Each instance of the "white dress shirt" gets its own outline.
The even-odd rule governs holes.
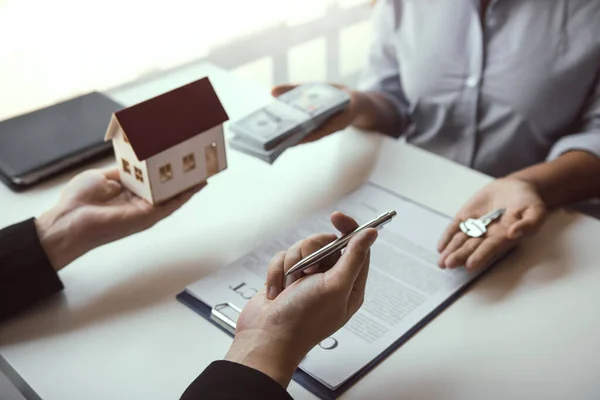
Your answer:
[[[491,0],[485,15],[481,16],[479,0],[378,0],[374,12],[374,37],[366,69],[359,86],[364,91],[377,92],[392,100],[407,122],[397,136],[404,135],[408,142],[495,177],[502,176],[575,149],[585,150],[600,157],[600,0]]]

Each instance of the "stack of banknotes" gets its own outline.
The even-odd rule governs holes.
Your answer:
[[[322,83],[309,83],[297,87],[277,97],[274,101],[262,108],[238,120],[231,123],[230,128],[234,135],[229,142],[230,146],[234,149],[256,157],[271,164],[288,148],[297,144],[331,117],[346,108],[350,102],[350,97],[348,93],[333,86]]]

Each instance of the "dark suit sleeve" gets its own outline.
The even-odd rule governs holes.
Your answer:
[[[268,376],[257,370],[243,365],[227,361],[216,361],[209,365],[204,371],[187,389],[182,396],[180,400],[197,400],[201,399],[222,400],[263,400],[267,399],[272,400],[291,400],[292,398],[281,385]]]
[[[53,268],[41,245],[37,232],[34,218],[11,226],[0,231],[0,322],[24,310],[39,301],[62,290],[63,286],[57,274]]]

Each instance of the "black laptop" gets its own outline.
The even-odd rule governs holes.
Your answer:
[[[0,178],[14,190],[22,190],[56,174],[84,163],[112,154],[112,146],[110,142],[104,142],[104,136],[112,114],[124,107],[99,92],[93,92],[45,108],[0,122]]]

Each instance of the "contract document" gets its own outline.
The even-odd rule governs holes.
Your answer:
[[[228,302],[241,310],[251,296],[264,287],[269,261],[279,251],[286,250],[298,241],[316,233],[331,232],[338,234],[328,220],[332,211],[341,211],[354,218],[361,224],[389,210],[396,210],[397,216],[381,230],[372,250],[364,304],[345,326],[310,351],[300,365],[301,372],[309,377],[299,382],[322,398],[335,398],[389,353],[406,341],[412,334],[438,313],[457,296],[464,287],[481,273],[469,273],[463,268],[451,270],[441,269],[436,264],[438,256],[435,246],[451,219],[372,183],[367,183],[329,207],[320,211],[226,267],[189,286],[182,294],[210,307]],[[315,386],[324,386],[313,391]]]

